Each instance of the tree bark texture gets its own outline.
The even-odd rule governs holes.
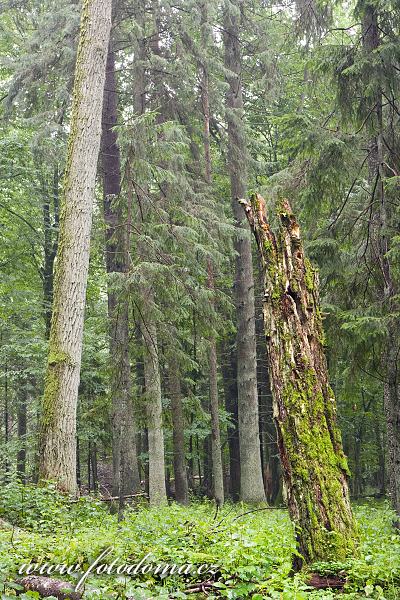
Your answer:
[[[348,466],[342,447],[341,435],[336,424],[336,405],[334,395],[329,385],[327,367],[323,346],[323,333],[319,303],[318,274],[305,257],[298,224],[287,201],[279,201],[280,228],[278,234],[273,233],[268,222],[263,198],[255,194],[250,202],[242,201],[259,249],[264,276],[265,292],[263,310],[274,406],[274,418],[277,429],[279,450],[287,492],[289,512],[296,529],[297,548],[306,563],[329,560],[341,560],[354,554],[357,544],[357,531],[350,504],[348,488]],[[297,556],[294,561],[295,567],[300,567],[302,562]]]
[[[236,6],[234,12],[230,6],[225,8],[224,29],[225,65],[228,74],[227,79],[229,86],[226,98],[226,113],[228,128],[228,168],[230,175],[232,204],[236,225],[235,249],[237,254],[236,259],[234,292],[237,315],[237,369],[239,434],[241,479],[240,498],[246,502],[263,502],[265,498],[261,461],[258,410],[254,283],[250,234],[244,214],[237,202],[237,198],[244,198],[246,191],[246,166],[247,154],[243,113],[241,74],[240,29],[240,0],[230,3]]]
[[[110,342],[110,356],[112,407],[113,492],[114,496],[125,495],[139,491],[140,485],[137,456],[135,416],[131,392],[131,374],[129,344],[129,302],[124,278],[129,271],[129,260],[128,233],[120,200],[121,182],[120,152],[118,144],[118,135],[115,127],[118,118],[117,103],[117,92],[115,68],[115,56],[111,41],[107,59],[103,107],[102,132],[102,152],[104,207],[104,218],[106,226],[106,266],[108,275],[119,274],[120,281],[108,281],[108,307]]]
[[[80,600],[82,596],[82,592],[75,592],[71,583],[42,576],[31,575],[23,578],[17,582],[23,587],[26,592],[30,591],[39,594],[41,598],[51,597],[56,598],[59,600]]]
[[[75,72],[71,126],[60,218],[60,232],[55,273],[53,309],[50,336],[48,361],[42,410],[40,436],[40,463],[39,472],[41,480],[55,480],[60,490],[76,494],[76,413],[81,361],[85,300],[89,260],[90,238],[96,171],[100,145],[102,108],[106,61],[111,23],[111,0],[84,0],[82,8],[80,36]]]
[[[222,506],[224,502],[224,479],[221,442],[219,414],[218,374],[217,348],[216,343],[215,336],[211,335],[209,339],[209,377],[210,383],[209,392],[210,404],[211,426],[211,445],[212,479],[212,485],[213,495],[218,506]],[[214,291],[214,282],[213,269],[210,260],[208,266],[208,286],[210,290]]]
[[[144,318],[141,325],[144,347],[144,371],[146,402],[146,409],[148,436],[149,474],[149,497],[151,506],[157,506],[167,501],[165,478],[164,445],[163,423],[162,412],[162,400],[159,359],[158,352],[157,330],[153,320]],[[149,298],[151,294],[149,290],[147,297]]]

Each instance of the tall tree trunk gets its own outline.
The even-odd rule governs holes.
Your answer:
[[[167,502],[165,478],[164,440],[162,410],[162,399],[157,328],[153,313],[154,297],[151,281],[143,281],[139,289],[142,302],[142,311],[140,317],[140,327],[143,343],[144,378],[146,403],[146,419],[149,463],[148,470],[148,481],[150,505],[156,506]],[[141,36],[136,39],[135,47],[134,78],[135,82],[134,93],[134,108],[137,115],[145,114],[146,94],[145,61],[147,60],[144,33],[146,7],[143,0],[138,0],[135,4],[135,16]],[[139,184],[134,188],[140,206],[141,226],[143,230],[150,214],[149,198],[148,191]],[[134,144],[135,160],[142,160],[146,159],[146,149],[141,130],[139,125]],[[148,251],[145,245],[139,240],[138,247],[138,255],[141,261],[146,261],[148,257]],[[154,52],[158,54],[158,30],[150,38],[150,45]],[[158,75],[153,82],[156,90],[155,95],[158,100],[159,88]],[[138,177],[140,183],[140,173]]]
[[[291,518],[296,526],[297,549],[307,564],[314,561],[341,560],[354,554],[357,544],[356,526],[351,511],[348,489],[348,466],[342,447],[341,435],[336,424],[336,407],[334,395],[329,385],[327,367],[323,349],[323,334],[319,303],[318,276],[304,254],[298,226],[287,200],[280,201],[278,209],[281,223],[279,233],[275,235],[268,224],[264,199],[257,195],[252,197],[251,203],[242,200],[259,248],[264,276],[264,320],[274,404],[274,417],[278,435],[278,441]],[[302,566],[300,557],[294,557],[294,567]]]
[[[44,480],[55,480],[60,490],[76,494],[76,413],[81,360],[85,301],[88,270],[91,226],[96,172],[101,133],[101,118],[106,61],[111,23],[111,0],[84,0],[82,8],[81,28],[75,75],[71,124],[60,221],[60,232],[55,275],[54,296],[48,360],[42,409],[40,436],[40,477]]]
[[[104,216],[106,227],[106,266],[108,274],[119,274],[118,288],[113,281],[108,281],[108,308],[110,339],[110,356],[112,407],[113,492],[114,496],[123,496],[138,491],[140,487],[136,443],[136,432],[134,410],[131,392],[131,374],[129,344],[129,306],[125,278],[129,268],[129,239],[120,197],[121,189],[121,177],[120,154],[116,126],[118,117],[117,104],[118,96],[115,69],[115,57],[111,40],[107,58],[103,108],[102,131],[102,151],[104,206]]]
[[[240,14],[241,0],[226,3],[224,21],[225,66],[228,74],[227,79],[229,86],[226,99],[229,147],[227,157],[231,186],[232,205],[236,224],[236,232],[235,249],[237,254],[235,277],[235,299],[237,315],[237,366],[239,431],[240,451],[241,487],[240,496],[243,501],[255,503],[265,501],[265,494],[262,474],[258,414],[257,373],[255,323],[254,290],[251,244],[249,229],[243,212],[236,199],[245,197],[247,184],[246,169],[247,152],[243,118],[243,105],[241,75],[240,29]]]
[[[209,390],[210,400],[211,426],[211,448],[212,466],[213,494],[218,506],[222,506],[224,502],[223,467],[222,458],[219,413],[218,382],[218,366],[217,351],[215,335],[211,334],[209,341],[209,372],[210,386]],[[203,137],[205,164],[205,179],[211,193],[212,179],[212,171],[210,137],[210,110],[209,87],[209,77],[208,66],[205,60],[202,65],[202,78],[201,91],[203,112]],[[207,48],[209,41],[208,29],[209,29],[207,0],[201,6],[202,43],[203,49]],[[208,268],[208,287],[214,296],[215,288],[215,282],[213,265],[211,259],[208,259],[207,270]]]
[[[375,207],[372,216],[371,228],[373,233],[372,240],[372,262],[378,264],[381,281],[380,300],[383,295],[388,316],[386,347],[383,354],[383,365],[385,374],[384,391],[384,406],[386,419],[387,441],[387,470],[389,481],[389,487],[393,506],[400,517],[400,383],[398,375],[398,359],[400,348],[400,327],[398,321],[399,304],[397,298],[398,293],[392,274],[391,258],[389,252],[391,248],[389,229],[392,219],[391,206],[386,197],[384,181],[387,176],[385,169],[392,156],[386,156],[384,136],[382,90],[377,79],[373,110],[369,118],[369,126],[375,133],[369,144],[368,168],[372,199],[371,206]],[[363,44],[366,54],[375,53],[381,44],[377,5],[372,3],[364,5],[362,22],[363,36]],[[393,170],[389,169],[390,177]]]
[[[185,438],[184,434],[185,428],[185,421],[182,404],[182,399],[180,377],[179,369],[176,358],[171,351],[169,358],[169,388],[171,400],[171,407],[173,430],[173,458],[175,486],[175,497],[176,501],[182,504],[187,505],[189,501],[188,492],[188,483],[186,467],[185,450]]]
[[[209,340],[209,372],[210,386],[209,390],[211,421],[211,454],[212,468],[213,490],[213,495],[218,506],[222,506],[224,502],[224,478],[222,458],[219,412],[218,377],[218,372],[217,349],[215,337],[213,334]],[[208,268],[208,286],[210,290],[214,291],[214,279],[212,265],[209,261]]]

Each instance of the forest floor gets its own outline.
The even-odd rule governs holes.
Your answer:
[[[345,574],[347,583],[341,593],[330,590],[313,590],[306,585],[307,573],[290,576],[291,558],[294,547],[293,531],[286,511],[282,509],[256,510],[241,504],[227,504],[216,514],[214,503],[194,501],[189,508],[175,504],[157,509],[150,509],[143,504],[127,508],[124,520],[119,523],[116,516],[110,514],[106,503],[84,496],[74,503],[59,495],[51,488],[40,489],[12,483],[2,489],[0,500],[0,587],[2,600],[13,599],[18,591],[18,570],[26,563],[79,565],[79,572],[65,578],[76,583],[87,569],[109,548],[108,552],[97,564],[111,565],[117,559],[109,575],[91,572],[85,581],[84,599],[128,598],[137,600],[179,598],[273,598],[284,600],[315,598],[351,598],[400,599],[400,536],[392,526],[393,515],[386,502],[369,502],[355,506],[361,537],[360,555],[342,564],[321,564],[313,566],[313,571],[328,577],[331,572]],[[190,575],[140,573],[143,566],[150,563],[162,566],[176,564],[183,572],[188,564],[210,565],[211,574],[205,565],[200,576],[195,569]],[[123,576],[115,571],[121,565],[131,566],[131,576]],[[38,597],[30,592],[20,595],[21,600]]]

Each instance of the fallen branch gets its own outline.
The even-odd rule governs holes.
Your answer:
[[[206,593],[206,591],[212,589],[214,586],[214,582],[208,580],[191,587],[184,590],[184,593],[188,594],[199,593]]]
[[[123,500],[130,499],[137,497],[147,497],[147,494],[144,492],[138,492],[140,493],[131,494],[120,497],[120,496],[98,497],[94,497],[94,499],[99,500],[103,502],[107,502],[118,501],[122,498]],[[68,502],[72,503],[70,504],[77,503],[81,500],[78,498],[76,499],[72,499]]]
[[[140,493],[131,494],[120,497],[120,496],[103,497],[99,499],[104,502],[115,501],[119,501],[121,498],[125,500],[127,499],[131,499],[137,497],[147,497],[147,494],[144,492],[138,492]]]

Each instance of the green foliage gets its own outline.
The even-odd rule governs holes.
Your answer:
[[[23,529],[0,529],[0,566],[6,591],[13,598],[12,583],[21,564],[31,562],[72,565],[81,564],[84,571],[106,548],[112,546],[112,553],[103,561],[109,564],[118,557],[118,563],[136,564],[150,552],[149,562],[182,565],[190,563],[215,565],[216,575],[164,576],[139,574],[131,577],[114,574],[100,576],[95,573],[89,576],[84,598],[123,598],[130,595],[136,598],[179,598],[194,597],[184,591],[199,582],[210,578],[216,582],[210,597],[219,596],[226,598],[274,598],[278,599],[334,598],[333,592],[316,592],[307,586],[307,573],[291,576],[291,556],[294,549],[294,535],[286,510],[271,510],[251,511],[244,505],[227,505],[215,515],[215,506],[209,502],[195,503],[189,508],[174,504],[160,509],[150,509],[139,505],[128,510],[124,521],[120,523],[108,511],[104,503],[92,498],[81,498],[77,503],[57,494],[53,487],[38,488],[10,483],[7,488],[8,499],[2,498],[0,516],[11,523],[24,525]],[[345,574],[347,580],[345,593],[337,597],[361,597],[369,591],[372,598],[393,598],[400,585],[400,537],[391,526],[393,514],[386,504],[367,504],[354,508],[361,528],[361,556],[342,563],[313,564],[309,570],[324,575]],[[75,582],[79,577],[75,574],[68,579]]]

